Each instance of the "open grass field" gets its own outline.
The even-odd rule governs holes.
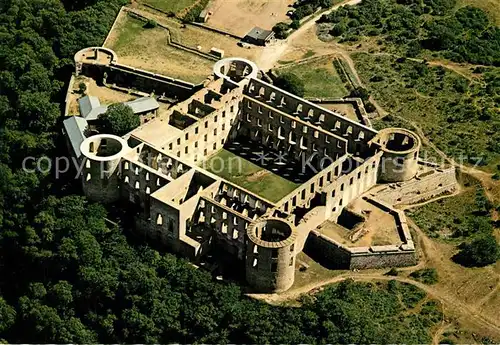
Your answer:
[[[212,68],[214,61],[202,57],[173,47],[168,44],[169,35],[167,30],[159,27],[151,29],[145,29],[143,21],[131,17],[124,12],[122,15],[106,43],[106,47],[114,50],[118,55],[119,62],[124,64],[195,83],[199,83],[212,73]]]
[[[256,165],[249,161],[227,150],[223,149],[211,157],[203,165],[205,169],[234,183],[272,202],[276,202],[283,198],[299,186],[299,184],[292,182]]]
[[[305,97],[332,98],[339,98],[348,95],[348,92],[333,65],[331,57],[324,57],[326,58],[315,59],[311,61],[298,64],[295,64],[278,69],[278,73],[285,73],[290,72],[296,74],[300,79],[304,81],[305,87]]]
[[[140,0],[144,3],[161,10],[167,12],[172,12],[176,14],[190,7],[198,1],[196,0]]]

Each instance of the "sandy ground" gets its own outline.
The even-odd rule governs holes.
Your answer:
[[[326,109],[334,111],[350,119],[355,121],[360,122],[360,121],[356,114],[354,106],[350,104],[339,104],[327,103],[323,103],[318,105]]]
[[[138,98],[136,97],[120,91],[114,90],[104,86],[99,86],[94,79],[82,76],[79,76],[74,85],[73,91],[70,97],[70,114],[79,114],[78,99],[84,96],[76,92],[81,82],[85,83],[86,87],[86,95],[98,97],[101,104],[110,104],[129,101]]]
[[[258,26],[264,29],[270,30],[277,22],[290,20],[286,13],[289,9],[289,5],[293,4],[295,0],[215,0],[210,8],[212,14],[207,23],[210,26],[221,29],[240,36],[246,35],[253,27]]]
[[[304,24],[297,30],[290,35],[286,40],[280,41],[276,44],[267,46],[263,51],[257,61],[257,64],[261,70],[266,71],[270,69],[276,64],[278,60],[288,60],[285,54],[289,49],[293,50],[297,40],[306,44],[299,45],[299,49],[305,46],[309,49],[313,49],[315,45],[327,51],[330,50],[316,37],[315,30],[316,22],[322,15],[335,10],[342,6],[358,4],[362,0],[347,0],[334,6],[329,10],[316,15]]]
[[[389,245],[393,244],[398,245],[402,243],[398,233],[394,217],[386,212],[362,199],[358,198],[349,205],[356,212],[361,213],[364,211],[370,211],[366,215],[367,219],[363,224],[363,228],[369,229],[367,233],[360,238],[356,242],[352,242],[349,237],[353,232],[342,227],[335,223],[328,221],[324,222],[319,230],[323,234],[349,247],[367,247],[377,245]]]

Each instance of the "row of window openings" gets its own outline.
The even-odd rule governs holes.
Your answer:
[[[207,142],[208,140],[208,134],[205,134],[204,137],[204,141]],[[177,140],[177,146],[181,145],[181,140],[179,137]],[[173,150],[173,143],[170,143],[169,146],[169,150]],[[213,132],[214,134],[212,135],[217,136],[217,128],[215,128]],[[225,131],[225,124],[223,124],[221,128],[222,131]],[[198,141],[196,141],[195,144],[195,148],[198,147]],[[188,140],[188,133],[186,133],[186,137],[185,135],[186,140]],[[185,149],[187,154],[187,146]],[[196,129],[196,135],[197,133],[197,127]]]
[[[213,143],[212,148],[214,150],[218,149],[217,148],[217,143]],[[184,150],[184,153],[187,154],[189,153],[189,150],[187,146],[186,146]],[[206,149],[204,149],[204,156],[207,156],[208,154],[208,150]],[[196,162],[198,159],[198,155],[194,155],[194,161]],[[222,139],[221,142],[221,146],[223,146],[225,142],[225,139]],[[181,156],[181,152],[179,150],[176,155],[179,157]],[[195,142],[195,148],[198,148],[198,142]]]
[[[136,190],[140,190],[140,183],[139,181],[135,181],[134,185],[134,189]],[[145,192],[146,194],[150,194],[151,192],[151,188],[148,186],[145,187]],[[126,183],[130,183],[130,180],[128,176],[125,176],[124,181]],[[157,185],[158,187],[162,185],[161,184],[159,177],[157,180]]]
[[[173,162],[171,158],[169,158],[169,160],[167,162],[166,169],[169,170],[172,168],[173,164]],[[182,164],[178,164],[177,169],[177,173],[181,173],[184,171],[184,167]],[[125,170],[129,170],[130,166],[129,162],[125,161],[123,165],[123,169]],[[137,176],[138,176],[140,172],[139,167],[136,166],[134,170],[134,174]],[[146,180],[149,181],[149,172],[147,172],[146,175]]]
[[[300,192],[300,196],[301,200],[305,200],[306,198],[306,189],[304,189]],[[297,204],[297,196],[292,197],[292,207],[295,207]],[[315,191],[315,183],[312,183],[309,188],[310,188],[310,193],[314,193]],[[318,185],[319,183],[319,187],[322,187],[324,182],[324,177],[322,176],[319,180]],[[332,176],[332,172],[328,172],[327,175],[327,181],[330,182],[332,181],[331,176]],[[337,176],[339,171],[339,166],[336,166],[334,170],[334,176]],[[288,201],[286,204],[285,202],[284,208],[285,212],[288,212],[289,205]],[[343,189],[343,185],[341,185],[342,191]]]
[[[157,216],[156,221],[156,225],[161,226],[163,225],[163,218],[162,214],[158,213]],[[172,219],[169,219],[168,224],[168,231],[173,232],[174,230],[174,223]]]
[[[353,185],[354,181],[354,177],[351,177],[349,181],[349,185]],[[360,170],[357,175],[357,179],[360,180],[362,172]],[[341,192],[344,191],[344,184],[343,182],[340,186],[340,190]],[[331,194],[332,197],[335,197],[336,193],[336,190],[333,190]],[[365,174],[368,174],[369,168],[370,167],[366,167],[365,170]],[[374,161],[372,164],[372,169],[374,169],[376,165],[376,164]]]
[[[353,126],[348,126],[345,131],[344,136],[349,136],[353,134]],[[336,131],[341,130],[342,125],[340,121],[336,121],[333,129],[331,130]],[[357,140],[362,140],[365,138],[365,134],[363,131],[359,131]],[[246,117],[246,122],[252,122],[251,114],[247,112]],[[297,124],[296,121],[291,120],[291,128],[296,128]],[[260,118],[257,118],[257,126],[262,128],[262,123]],[[308,126],[303,126],[303,133],[307,133]],[[284,124],[285,122],[283,116],[280,116],[280,123]],[[324,115],[322,114],[319,121],[320,123],[324,122]],[[269,111],[268,115],[271,120],[273,118],[272,111]],[[270,123],[267,130],[272,131],[272,126]],[[259,105],[259,113],[262,114],[261,108]],[[315,132],[315,137],[318,138],[319,136],[319,131],[317,135]],[[250,110],[251,108],[250,103],[248,103]]]

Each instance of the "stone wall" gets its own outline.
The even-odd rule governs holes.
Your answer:
[[[175,139],[168,142],[163,148],[174,155],[183,159],[198,163],[203,161],[212,154],[220,150],[227,141],[236,117],[239,111],[238,90],[234,90],[225,95],[218,101],[212,101],[214,111],[205,116],[198,115],[201,117],[199,121],[189,126],[183,130],[181,135]],[[179,105],[179,109],[185,113],[192,115],[197,114],[189,114],[191,101]]]
[[[314,157],[315,161],[319,162],[326,157],[330,157],[329,161],[335,160],[346,153],[348,143],[347,140],[299,118],[287,114],[279,109],[272,107],[268,103],[255,99],[250,98],[245,96],[243,101],[240,118],[240,132],[256,141],[259,141],[276,149],[286,150],[295,159],[300,160],[302,155],[308,158]]]
[[[257,79],[252,79],[245,93],[251,98],[255,99],[268,104],[274,108],[281,109],[284,113],[292,114],[298,118],[320,127],[326,131],[330,131],[339,137],[342,137],[348,140],[347,151],[354,154],[369,153],[371,150],[367,142],[374,137],[377,132],[373,129],[328,110],[320,107],[312,103]]]
[[[393,205],[408,205],[426,201],[443,194],[454,192],[458,186],[455,173],[455,167],[442,169],[435,168],[423,174],[417,175],[416,178],[410,181],[395,184],[391,184],[377,191],[375,194],[378,199]],[[420,164],[430,166],[430,163],[421,162]]]

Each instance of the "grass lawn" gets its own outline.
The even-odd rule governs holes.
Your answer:
[[[272,202],[276,202],[283,198],[299,186],[299,184],[292,182],[273,173],[227,150],[223,149],[211,157],[204,164],[205,169],[234,183]]]
[[[295,74],[304,81],[305,87],[305,97],[332,98],[338,98],[346,96],[348,92],[336,71],[333,65],[331,58],[324,58],[297,65],[287,66],[279,69],[278,72],[283,73],[290,72]]]
[[[143,21],[133,18],[128,15],[124,14],[120,19],[105,46],[117,52],[120,63],[166,75],[171,77],[185,80],[189,82],[197,83],[202,82],[205,78],[211,74],[214,61],[199,56],[168,45],[169,33],[164,29],[159,27],[151,29],[145,29]]]
[[[189,7],[190,7],[198,1],[196,0],[142,0],[142,2],[149,5],[166,12],[171,12],[176,13],[180,12]]]

